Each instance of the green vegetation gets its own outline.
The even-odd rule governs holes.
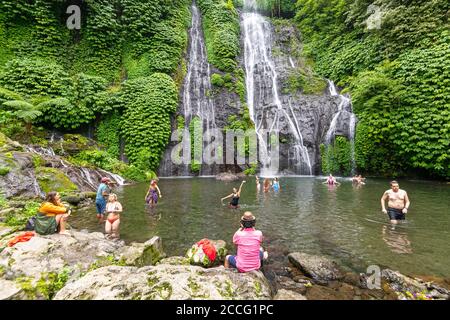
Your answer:
[[[126,143],[125,151],[131,163],[143,164],[143,168],[155,169],[159,166],[160,158],[170,137],[171,128],[170,115],[175,112],[178,104],[178,94],[176,86],[173,80],[165,74],[156,73],[148,77],[127,81],[124,86],[124,99],[127,103],[122,126],[124,128],[123,133]]]
[[[0,176],[4,176],[8,174],[10,172],[10,168],[6,167],[0,167]]]
[[[359,120],[355,143],[356,163],[359,171],[380,175],[397,176],[412,173],[429,177],[450,178],[450,103],[449,79],[450,41],[448,17],[449,3],[444,0],[427,1],[355,0],[297,0],[296,20],[304,39],[306,54],[315,61],[315,69],[320,75],[335,80],[339,86],[346,86],[352,96],[354,108]]]
[[[293,16],[295,12],[295,0],[256,0],[259,10],[260,11],[267,15],[286,18],[289,18]]]
[[[41,204],[40,202],[31,201],[27,201],[24,208],[19,212],[14,211],[6,215],[5,224],[9,226],[15,227],[17,226],[24,227],[29,218],[30,218],[38,213],[37,212]]]
[[[208,57],[208,61],[220,70],[226,72],[234,71],[237,65],[237,60],[240,50],[239,38],[240,34],[239,17],[236,9],[235,9],[232,1],[220,0],[198,0],[197,3],[202,14],[202,20]]]
[[[323,174],[329,174],[331,173],[336,175],[338,174],[348,176],[351,174],[352,167],[351,158],[351,143],[346,138],[338,135],[332,144],[327,146],[323,144],[320,145],[321,161],[321,166]]]
[[[305,56],[302,44],[300,40],[300,35],[292,20],[272,18],[271,21],[274,26],[275,32],[278,40],[273,47],[273,56],[284,54],[294,61],[296,67],[289,70],[288,79],[282,92],[286,93],[294,94],[300,91],[304,94],[322,94],[326,87],[326,81],[315,72],[313,67],[313,63],[311,59]]]
[[[77,191],[78,189],[76,185],[71,182],[70,178],[65,175],[61,170],[54,168],[40,167],[35,170],[36,174],[36,178],[40,187],[42,191],[46,193],[52,191],[62,192],[67,191]]]
[[[170,118],[178,103],[177,90],[183,76],[182,58],[187,46],[187,30],[190,21],[189,0],[168,1],[164,0],[119,0],[115,1],[95,0],[81,4],[82,25],[80,30],[69,30],[66,26],[66,9],[73,2],[62,0],[4,0],[0,5],[0,106],[0,130],[10,137],[31,136],[31,124],[50,129],[69,131],[95,126],[96,136],[112,159],[118,159],[121,137],[126,143],[125,152],[131,165],[126,168],[127,176],[142,180],[154,175],[152,171],[157,168],[161,154],[167,144],[170,131]],[[98,157],[91,153],[78,156],[78,161],[97,163]],[[26,131],[21,126],[19,119],[26,123]],[[102,156],[103,162],[110,162],[107,156]]]

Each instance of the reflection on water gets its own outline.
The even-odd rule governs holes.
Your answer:
[[[413,252],[411,247],[411,243],[408,238],[407,233],[399,230],[393,225],[389,226],[384,225],[382,228],[382,235],[383,239],[387,245],[394,253],[405,254],[410,254]]]
[[[436,182],[410,181],[400,181],[401,188],[406,190],[411,200],[411,206],[405,222],[393,230],[389,230],[389,218],[381,212],[380,199],[385,190],[389,189],[389,180],[368,179],[365,186],[356,187],[349,181],[343,180],[340,186],[323,185],[321,177],[294,177],[280,179],[281,188],[279,192],[270,191],[265,193],[262,186],[258,193],[254,178],[249,178],[242,189],[239,209],[231,209],[220,203],[220,197],[230,191],[237,183],[220,182],[212,178],[161,179],[159,184],[164,196],[151,211],[143,200],[148,184],[139,184],[122,187],[115,191],[124,207],[121,217],[121,236],[126,242],[136,241],[143,242],[155,235],[162,237],[164,249],[169,255],[184,255],[191,245],[203,238],[222,239],[226,241],[230,250],[235,253],[231,240],[234,233],[239,226],[239,221],[244,211],[252,211],[257,219],[257,227],[266,236],[263,244],[273,259],[281,261],[286,253],[296,251],[329,256],[357,271],[364,271],[367,265],[375,264],[392,268],[404,273],[446,276],[450,273],[450,256],[448,252],[448,241],[450,237],[450,187]],[[93,231],[101,231],[102,227],[96,223],[95,207],[75,212],[69,223],[77,229],[86,228]]]

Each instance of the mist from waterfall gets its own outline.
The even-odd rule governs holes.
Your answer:
[[[278,76],[271,53],[272,35],[271,25],[268,19],[255,12],[257,8],[256,0],[244,0],[244,11],[242,15],[242,28],[244,36],[244,58],[246,78],[247,102],[251,119],[254,122],[259,144],[259,160],[261,164],[261,176],[273,176],[277,174],[279,169],[278,162],[273,160],[278,159],[279,148],[272,148],[271,142],[274,136],[278,139],[278,134],[284,125],[281,121],[286,121],[289,132],[294,141],[290,150],[294,153],[293,158],[295,162],[294,167],[289,169],[298,174],[313,175],[307,147],[303,145],[303,139],[299,124],[290,105],[283,105],[280,100],[277,80]]]

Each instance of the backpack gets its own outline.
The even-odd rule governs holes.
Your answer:
[[[36,216],[32,216],[34,217],[29,218],[26,224],[25,229],[27,231],[34,231],[35,229],[36,220]]]

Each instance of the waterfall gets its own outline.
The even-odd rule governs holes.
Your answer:
[[[65,151],[63,145],[64,140],[62,136],[60,138],[60,145],[61,151],[61,155],[64,155]]]
[[[125,179],[119,175],[118,174],[110,173],[109,173],[118,184],[119,185],[124,185],[125,183]]]
[[[340,102],[338,106],[338,110],[333,117],[328,130],[326,134],[325,141],[326,145],[330,145],[335,137],[336,129],[339,121],[342,116],[347,112],[348,124],[348,138],[350,142],[351,148],[351,174],[354,175],[356,171],[354,143],[356,124],[357,119],[355,114],[352,111],[351,100],[347,97],[338,93],[335,85],[333,81],[327,80],[329,87],[329,92],[331,96],[339,96]]]
[[[91,177],[89,170],[83,167],[80,167],[80,169],[82,173],[83,178],[87,181],[89,185],[96,189],[96,186],[92,180]]]
[[[289,57],[289,60],[291,67],[295,69],[295,64],[292,58],[293,57]]]
[[[125,179],[119,175],[112,173],[103,169],[100,169],[99,167],[98,171],[103,172],[107,176],[111,177],[113,181],[114,181],[119,185],[124,185],[125,183]]]
[[[330,126],[326,134],[325,140],[326,144],[330,144],[334,138],[338,121],[341,115],[345,112],[349,114],[348,135],[349,140],[352,141],[354,140],[356,121],[356,116],[352,113],[351,100],[347,97],[338,93],[333,81],[327,80],[329,84],[329,89],[330,95],[335,96],[339,96],[340,102],[338,106],[338,110],[331,121]]]
[[[182,96],[182,104],[181,109],[185,118],[185,129],[189,130],[189,125],[194,117],[201,119],[202,123],[203,133],[217,128],[215,117],[215,108],[214,103],[210,95],[212,90],[210,79],[211,74],[210,70],[210,66],[207,60],[206,48],[202,31],[201,17],[197,7],[194,2],[192,5],[192,24],[189,33],[190,40],[189,59],[187,69],[187,74],[184,81]],[[201,175],[208,174],[209,166],[202,165],[199,174]],[[189,168],[186,164],[182,170],[181,175],[189,175]],[[211,142],[211,135],[207,132],[206,140],[206,144]],[[201,161],[205,163],[204,159],[196,159]]]
[[[356,173],[355,151],[355,144],[354,139],[355,135],[356,123],[356,115],[352,113],[350,119],[349,128],[349,132],[351,148],[351,174],[353,177]]]
[[[45,198],[46,195],[45,192],[43,192],[38,183],[35,177],[33,183],[35,193],[36,195],[42,198]]]
[[[293,137],[295,141],[290,150],[294,153],[293,159],[297,162],[294,169],[295,173],[312,175],[312,170],[307,148],[303,143],[303,139],[297,119],[290,104],[284,106],[280,100],[277,80],[278,76],[271,54],[272,33],[270,21],[256,13],[257,5],[255,0],[244,0],[244,12],[242,16],[242,27],[244,34],[244,47],[246,78],[247,100],[250,116],[255,125],[259,146],[259,159],[262,164],[261,175],[266,176],[276,175],[279,168],[270,160],[278,156],[266,142],[267,133],[269,137],[274,133],[279,133],[284,125],[282,118],[286,123],[289,132]]]
[[[40,155],[46,156],[55,157],[56,155],[52,147],[47,148],[39,146],[38,147],[30,146],[26,146],[25,148],[27,152],[34,153]]]

